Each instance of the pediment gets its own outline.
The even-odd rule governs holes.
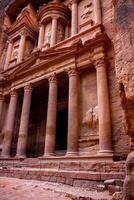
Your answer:
[[[17,77],[18,77],[22,75],[30,72],[34,70],[35,72],[38,68],[39,71],[39,67],[44,65],[48,63],[49,64],[55,62],[53,63],[59,62],[60,59],[65,59],[65,56],[71,54],[72,54],[72,52],[69,47],[65,47],[67,48],[55,49],[50,49],[47,51],[42,52],[38,51],[34,52],[29,59],[23,62],[18,66],[10,72],[9,76],[10,78]]]
[[[38,30],[38,25],[36,17],[36,14],[32,6],[31,5],[30,3],[29,5],[24,8],[21,12],[16,19],[16,20],[12,25],[8,31],[8,35],[10,35],[14,32],[15,32],[21,28],[21,27],[25,26],[29,28],[33,31],[37,32]]]

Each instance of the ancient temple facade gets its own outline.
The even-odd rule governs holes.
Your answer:
[[[121,106],[120,96],[115,72],[114,55],[114,50],[112,42],[110,38],[111,30],[107,27],[110,22],[109,13],[107,13],[107,1],[93,0],[77,0],[67,1],[54,0],[44,3],[42,2],[40,6],[33,5],[28,2],[17,8],[16,4],[12,4],[6,9],[4,21],[5,33],[5,41],[1,55],[0,66],[1,73],[0,90],[0,117],[1,121],[0,126],[1,137],[0,141],[1,145],[1,159],[22,159],[39,157],[42,159],[68,158],[81,159],[83,158],[99,160],[121,160],[126,157],[130,149],[129,139],[125,132],[123,124],[124,118],[123,108]]]

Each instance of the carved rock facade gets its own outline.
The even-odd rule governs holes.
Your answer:
[[[20,10],[13,12],[17,5],[15,0],[6,10],[2,24],[5,32],[1,31],[1,41],[0,64],[1,75],[0,90],[1,94],[0,105],[0,112],[1,122],[0,126],[1,134],[1,155],[3,159],[16,156],[17,158],[36,157],[40,156],[52,158],[62,155],[63,160],[65,156],[79,159],[85,156],[89,159],[98,159],[122,160],[126,157],[133,143],[133,135],[134,129],[133,118],[133,58],[132,54],[133,42],[133,34],[131,20],[128,20],[130,28],[130,35],[128,35],[128,31],[125,20],[122,22],[121,10],[125,9],[119,1],[83,0],[61,1],[55,0],[44,3],[44,1],[36,2],[34,1],[30,4],[28,0],[26,5]],[[115,23],[114,19],[116,19],[117,27],[117,31],[115,34]],[[128,134],[132,139],[130,145]],[[115,18],[114,11],[119,15]],[[124,6],[131,7],[131,3],[129,4]],[[14,96],[11,91],[16,91]],[[124,37],[127,42],[124,44]],[[129,53],[126,55],[126,48]],[[5,37],[8,39],[6,43]]]

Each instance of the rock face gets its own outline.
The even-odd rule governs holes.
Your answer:
[[[126,1],[124,0],[116,0],[118,1],[114,1],[115,5],[115,21],[116,29],[117,33],[114,39],[115,57],[115,61],[116,73],[119,83],[119,87],[122,105],[125,114],[125,118],[124,125],[125,123],[126,132],[130,137],[132,142],[131,143],[131,147],[133,151],[134,124],[134,114],[133,116],[134,110],[134,63],[134,14],[133,9],[134,11],[134,2],[131,0]],[[134,199],[134,167],[134,152],[132,151],[128,156],[126,164],[127,171],[127,175],[125,179],[124,186],[124,199],[127,200]]]
[[[102,150],[111,151],[111,140],[113,143],[113,152],[121,157],[124,155],[126,156],[129,150],[129,140],[128,135],[131,139],[131,148],[132,152],[129,155],[126,164],[127,170],[127,174],[124,185],[124,198],[127,200],[134,199],[134,194],[133,190],[134,186],[134,133],[134,19],[134,0],[103,0],[101,3],[102,12],[103,16],[101,25],[103,25],[106,33],[112,42],[111,47],[106,47],[108,63],[109,63],[108,74],[111,118],[111,127],[109,125],[107,133],[110,133],[110,128],[112,127],[112,140],[111,139],[111,135],[109,135],[109,146],[107,150],[108,139],[104,142],[108,137],[102,138]],[[82,94],[81,101],[79,107],[81,111],[81,120],[87,126],[81,125],[81,129],[79,141],[79,147],[75,143],[73,150],[70,144],[69,151],[77,152],[78,148],[81,155],[88,153],[88,155],[96,153],[98,151],[100,138],[99,137],[99,121],[97,102],[97,96],[96,92],[99,87],[101,80],[106,80],[100,77],[98,86],[96,83],[96,73],[94,69],[92,72],[88,73],[85,72],[81,73],[81,81],[80,94]],[[57,18],[53,17],[53,29],[51,24],[47,23],[47,28],[45,34],[43,28],[40,27],[40,39],[38,42],[38,47],[36,46],[37,42],[33,43],[33,34],[30,40],[26,39],[27,33],[24,30],[20,41],[16,39],[14,41],[14,50],[12,54],[12,61],[10,64],[11,69],[14,65],[18,55],[18,50],[21,52],[18,64],[23,61],[22,57],[23,53],[28,59],[31,53],[35,59],[41,51],[36,52],[37,48],[41,48],[43,35],[45,35],[45,45],[43,51],[69,37],[69,34],[74,33],[70,36],[74,36],[78,31],[76,15],[77,10],[75,5],[72,6],[72,10],[70,8],[70,2],[67,9],[65,5],[61,8],[65,13],[64,20],[62,17],[62,13],[58,10],[61,20],[57,23]],[[29,155],[34,155],[35,150],[39,153],[35,155],[41,155],[44,150],[44,143],[41,142],[44,140],[44,126],[45,122],[40,117],[44,113],[39,112],[39,117],[36,109],[37,104],[35,104],[36,100],[33,100],[32,113],[30,128],[31,136],[29,133],[30,148]],[[26,12],[24,2],[28,4],[28,0],[18,2],[14,0],[2,0],[0,3],[0,27],[0,58],[6,56],[2,54],[4,48],[5,55],[7,48],[6,44],[7,36],[3,29],[8,28],[8,20],[5,15],[4,8],[12,2],[14,2],[17,12],[17,19],[24,19],[20,16],[24,14],[34,19],[34,11],[29,12],[30,6]],[[88,3],[84,0],[80,2],[78,12],[81,33],[87,29],[87,25],[91,28],[94,24],[93,17],[96,10],[93,11],[93,2]],[[86,46],[90,41],[90,37],[94,40],[100,37],[101,34],[95,33],[93,38],[89,35],[84,35],[83,44],[77,44],[78,48],[87,48]],[[76,83],[77,86],[77,77],[78,73],[70,70],[71,77],[70,82],[74,91]],[[42,98],[40,96],[44,95],[43,101],[45,101],[48,92],[47,83],[46,86],[46,91],[39,94],[35,92],[34,99],[38,98],[38,102],[42,102]],[[91,51],[88,59],[88,63],[90,59],[95,61],[95,55],[102,50],[97,48]],[[74,122],[71,120],[70,131],[71,133],[70,142],[73,137],[74,144],[78,137],[72,133],[79,132],[72,129]],[[36,150],[33,140],[33,134],[36,140],[36,134],[33,130],[38,128],[39,140]],[[63,77],[60,87],[60,93],[65,89],[64,82],[68,88],[66,79],[68,80],[66,74],[65,81]],[[32,61],[37,65],[44,60],[43,54],[41,54],[36,61]],[[99,65],[95,68],[100,70],[100,66],[103,66],[105,60],[100,59],[97,57]],[[70,20],[72,15],[67,12],[74,11],[74,20],[73,22],[74,26],[70,27],[71,22]],[[39,2],[45,3],[41,0],[37,2],[33,0],[31,5],[37,6],[36,11],[39,9]],[[37,106],[39,110],[47,110],[47,102],[45,102],[46,107],[42,109],[44,102]],[[19,44],[17,43],[24,44],[19,46],[23,48],[26,40],[27,48],[28,52],[23,52],[25,48],[18,49]],[[81,61],[80,65],[84,65],[84,59],[88,56],[83,54],[83,58],[80,57],[77,61]],[[15,136],[12,147],[13,156],[14,154],[14,146],[16,146],[17,136]],[[73,116],[71,119],[76,119],[78,115],[77,108],[73,112]],[[100,13],[96,11],[96,17],[97,23],[100,23]],[[49,125],[53,118],[50,107],[50,111],[48,123]],[[15,76],[22,76],[17,72],[9,81],[7,85],[11,83]],[[77,95],[75,103],[74,98],[70,102],[74,102],[70,107],[74,108],[77,103]],[[40,71],[40,73],[33,76],[32,78],[39,78],[44,72]],[[106,94],[107,88],[104,88],[105,84],[104,83],[103,89],[99,94]],[[38,18],[42,18],[43,8],[38,13]],[[57,38],[57,42],[54,32],[56,25],[58,31]],[[19,128],[19,122],[16,120],[16,135]],[[68,90],[66,90],[64,98],[63,100],[68,98]],[[29,72],[27,80],[22,80],[22,83],[31,79]],[[17,111],[19,116],[21,112],[21,105]],[[54,98],[53,96],[55,89],[53,85],[52,95],[50,97]],[[39,30],[36,30],[36,25],[34,30],[38,36]],[[56,80],[52,80],[52,85],[56,84]],[[4,70],[1,67],[3,63],[0,63],[0,71]],[[78,129],[78,121],[76,121],[76,130]],[[20,11],[17,7],[23,7],[22,11]],[[51,148],[47,148],[47,149],[51,155]],[[64,30],[63,24],[66,24],[66,30]],[[61,97],[59,97],[59,106],[61,103]],[[8,72],[5,77],[10,76],[10,71],[8,75]],[[20,85],[18,77],[18,83],[16,80],[16,84]],[[6,95],[8,94],[10,88],[5,88],[8,89]],[[114,198],[119,198],[117,193]],[[6,25],[4,22],[4,15],[6,20]],[[97,73],[100,74],[104,73],[105,71],[100,72]],[[104,119],[107,123],[104,116],[102,125],[104,123]],[[35,19],[32,24],[36,24]],[[54,101],[50,101],[50,105],[51,105]],[[19,105],[23,104],[20,100]],[[55,129],[54,124],[51,128]],[[112,171],[111,166],[108,170]],[[49,5],[46,10],[49,11]],[[13,12],[11,8],[9,13]],[[66,23],[66,17],[69,21]],[[50,51],[50,60],[52,55]],[[59,65],[57,64],[57,69],[59,69]],[[73,96],[72,92],[69,97]],[[34,117],[36,112],[37,118]],[[27,14],[31,12],[31,16]],[[53,40],[51,40],[52,34],[53,36]],[[45,87],[42,83],[41,87]],[[105,98],[100,102],[104,102]],[[62,43],[62,48],[65,47]],[[43,134],[40,134],[40,129]],[[11,52],[9,47],[9,54]],[[35,121],[37,127],[35,128]],[[57,95],[55,94],[55,99]],[[50,16],[48,18],[49,21]]]

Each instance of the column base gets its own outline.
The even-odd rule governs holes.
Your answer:
[[[55,156],[55,153],[46,153],[42,156],[45,157]]]
[[[113,154],[113,151],[111,150],[101,150],[96,154],[99,156],[111,156],[112,158]]]
[[[9,155],[2,155],[1,154],[0,159],[10,159],[12,157]]]
[[[18,159],[25,159],[26,157],[26,155],[16,155],[15,158]]]
[[[78,152],[67,152],[65,156],[68,157],[72,157],[70,156],[74,157],[72,156],[78,156]]]

